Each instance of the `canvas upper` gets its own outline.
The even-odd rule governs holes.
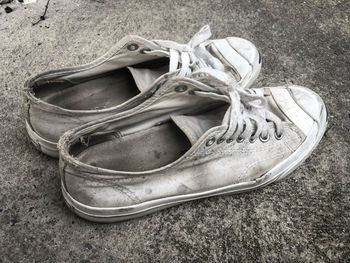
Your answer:
[[[177,76],[189,76],[192,71],[201,68],[212,68],[225,71],[243,85],[249,87],[256,78],[260,70],[261,64],[261,59],[257,50],[253,44],[246,40],[239,38],[231,37],[224,39],[209,40],[210,34],[209,26],[205,26],[192,38],[188,44],[179,44],[173,41],[155,40],[149,40],[136,36],[127,36],[122,39],[106,54],[89,64],[77,67],[46,72],[38,75],[28,80],[25,85],[26,127],[31,140],[41,151],[52,156],[57,156],[57,141],[64,132],[80,125],[131,109],[143,103],[150,98],[166,79]],[[170,96],[170,94],[163,94],[163,96]]]

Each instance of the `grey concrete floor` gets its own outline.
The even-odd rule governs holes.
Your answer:
[[[36,4],[25,5],[15,2],[8,5],[14,9],[9,15],[0,7],[0,238],[0,262],[202,262],[350,262],[350,176],[349,172],[350,86],[350,46],[349,1],[328,0],[294,1],[289,0],[183,1],[151,1],[121,0],[115,1],[51,0],[46,20],[32,27],[43,11],[46,1],[38,0]],[[68,210],[61,195],[57,160],[47,157],[35,150],[27,138],[21,106],[21,91],[25,80],[31,75],[44,71],[89,62],[106,51],[125,34],[137,34],[147,38],[170,39],[185,43],[204,24],[211,24],[213,37],[238,36],[251,40],[261,51],[263,58],[263,69],[256,86],[293,83],[310,87],[323,97],[329,109],[329,126],[325,136],[311,157],[286,180],[251,193],[218,197],[183,204],[139,219],[113,224],[97,224],[80,219]]]

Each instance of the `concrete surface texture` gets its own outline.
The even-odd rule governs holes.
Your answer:
[[[175,1],[151,1],[121,0],[115,1],[51,0],[46,19],[33,26],[44,10],[46,1],[39,0],[34,4],[23,5],[16,1],[0,7],[0,122],[0,262],[238,262],[350,262],[350,177],[349,173],[350,85],[350,47],[349,0],[317,0],[305,1],[275,0],[197,1],[193,0]],[[31,75],[44,71],[88,62],[101,55],[126,34],[137,34],[147,38],[168,39],[185,42],[205,24],[211,24],[213,37],[238,36],[249,39],[260,49],[263,59],[263,69],[255,86],[277,85],[291,83],[310,87],[324,98],[329,110],[329,127],[321,143],[309,159],[286,180],[257,191],[233,196],[222,196],[183,204],[139,219],[113,224],[97,224],[80,219],[68,210],[61,195],[57,160],[45,156],[37,151],[28,140],[23,119],[21,91],[25,80]],[[9,13],[4,12],[6,5],[14,9]]]

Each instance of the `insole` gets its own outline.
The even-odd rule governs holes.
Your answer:
[[[140,93],[130,72],[126,69],[119,69],[87,81],[67,87],[62,86],[54,87],[42,87],[34,90],[37,97],[49,103],[66,109],[75,110],[86,110],[101,109],[116,106],[126,101]]]
[[[101,143],[90,141],[92,145],[86,148],[82,145],[80,150],[75,146],[75,152],[81,152],[76,156],[81,162],[98,167],[120,171],[144,171],[159,168],[176,160],[182,156],[192,146],[185,135],[172,121],[161,125],[119,138],[109,135],[104,135],[106,139],[100,138],[97,140]]]

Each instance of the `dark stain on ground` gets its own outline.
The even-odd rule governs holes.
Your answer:
[[[8,6],[6,6],[4,10],[5,10],[6,13],[10,13],[14,10],[10,7]]]

